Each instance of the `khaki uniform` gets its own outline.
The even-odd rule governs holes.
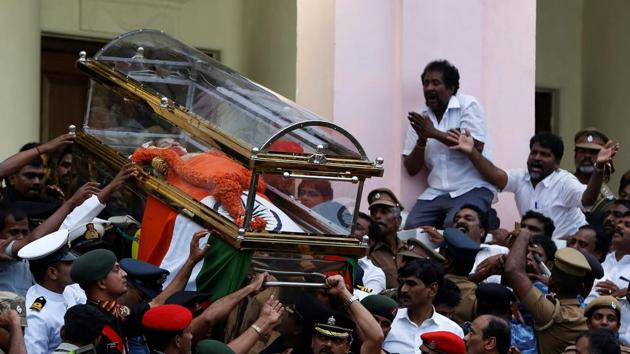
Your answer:
[[[379,241],[374,244],[370,251],[369,258],[376,266],[381,268],[385,274],[386,278],[386,288],[397,288],[399,284],[398,281],[398,270],[402,263],[402,257],[398,256],[398,252],[407,249],[405,243],[397,239],[397,248],[396,253],[393,253],[389,246],[384,241]]]
[[[548,354],[561,353],[570,345],[575,344],[576,339],[579,334],[587,330],[586,319],[577,299],[576,298],[548,300],[541,291],[532,286],[529,292],[521,302],[525,307],[533,316],[538,345],[538,352],[541,354]]]
[[[451,280],[460,289],[461,295],[461,301],[454,309],[452,319],[457,323],[461,325],[465,322],[474,320],[474,308],[476,301],[476,297],[475,292],[477,288],[477,284],[467,279],[467,276],[459,276],[451,274],[446,274],[444,278]]]

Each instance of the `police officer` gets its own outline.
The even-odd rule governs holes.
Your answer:
[[[53,352],[61,343],[60,330],[66,309],[75,305],[85,303],[86,297],[82,289],[77,285],[73,283],[70,277],[70,269],[73,262],[77,257],[68,248],[68,230],[60,230],[33,241],[25,246],[18,252],[18,256],[29,261],[29,267],[36,284],[30,287],[26,295],[26,310],[28,326],[25,331],[25,338],[26,348],[29,354],[45,354]]]
[[[605,329],[611,331],[617,336],[621,323],[621,306],[619,302],[615,297],[609,296],[599,296],[590,302],[584,311],[584,314],[587,319],[588,330]],[[579,353],[575,345],[569,345],[564,352],[565,354],[574,353]],[[630,353],[630,348],[620,345],[620,352],[624,354]]]
[[[480,249],[480,246],[459,229],[451,228],[444,229],[444,242],[439,252],[446,258],[445,271],[446,271],[445,278],[451,280],[460,289],[461,297],[460,303],[454,308],[453,315],[453,320],[461,325],[466,321],[471,321],[475,318],[473,313],[476,300],[475,291],[478,285],[467,278],[471,272],[475,262],[476,256]]]
[[[526,254],[531,235],[527,230],[522,230],[516,238],[506,259],[504,276],[525,308],[532,314],[540,354],[560,353],[569,345],[574,344],[578,335],[587,329],[584,313],[580,307],[577,297],[582,291],[585,285],[585,278],[591,270],[587,260],[582,253],[574,249],[564,248],[557,251],[549,280],[549,295],[546,296],[534,286],[527,274],[526,267]]]

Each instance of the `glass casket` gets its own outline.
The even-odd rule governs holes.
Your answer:
[[[365,179],[383,174],[382,159],[371,161],[357,140],[347,131],[246,78],[202,53],[159,31],[137,30],[115,38],[90,59],[82,53],[76,65],[91,78],[84,125],[77,133],[74,168],[81,179],[105,182],[131,161],[139,166],[132,184],[113,203],[118,213],[125,213],[142,222],[137,257],[169,269],[172,275],[184,262],[192,233],[200,227],[210,230],[211,253],[203,263],[213,263],[209,270],[204,265],[189,285],[200,290],[211,290],[215,298],[238,287],[251,268],[272,270],[276,279],[292,282],[305,279],[283,270],[326,275],[336,272],[351,274],[352,259],[365,255],[368,241],[352,238]],[[222,289],[215,288],[218,280]]]

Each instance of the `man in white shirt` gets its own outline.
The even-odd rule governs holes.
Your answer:
[[[449,132],[469,129],[474,139],[474,146],[477,151],[490,159],[489,137],[487,133],[483,109],[474,97],[457,93],[459,86],[459,74],[457,68],[445,60],[429,62],[421,75],[426,108],[419,112],[410,112],[408,117],[410,125],[407,131],[403,151],[404,165],[408,173],[413,176],[426,167],[428,174],[428,188],[421,194],[406,220],[405,229],[415,228],[424,225],[439,227],[451,227],[454,214],[463,204],[474,204],[485,212],[490,208],[496,189],[483,178],[463,153],[448,148],[455,143],[449,139]]]
[[[627,278],[630,270],[630,211],[628,211],[618,223],[617,227],[612,239],[612,247],[614,251],[608,254],[602,265],[604,272],[604,276],[596,281],[594,286],[585,302],[589,303],[601,295],[609,295],[619,299],[621,306],[621,327],[619,331],[622,343],[628,344],[630,339],[623,335],[629,331],[630,317],[630,305],[626,297],[628,282],[620,277]]]
[[[400,308],[392,324],[391,329],[383,345],[383,349],[391,353],[413,353],[420,354],[420,346],[422,345],[421,334],[436,331],[446,331],[451,332],[463,338],[463,332],[460,326],[451,320],[435,311],[432,303],[444,278],[444,269],[436,263],[427,259],[413,259],[405,264],[399,271],[399,276],[401,284],[399,292],[399,300],[404,308]]]
[[[25,341],[28,354],[46,354],[54,352],[61,342],[60,331],[66,309],[75,305],[85,303],[86,299],[85,293],[78,285],[73,283],[70,277],[70,267],[77,256],[70,252],[67,246],[68,238],[68,230],[61,230],[31,242],[20,250],[19,256],[29,260],[30,269],[36,282],[27,292],[25,302],[27,306],[27,320],[28,326],[25,331]]]
[[[595,169],[587,186],[580,183],[573,174],[558,168],[565,148],[560,137],[548,132],[537,133],[530,141],[530,151],[527,161],[527,169],[503,170],[494,165],[475,148],[475,141],[467,128],[465,133],[451,132],[450,139],[457,144],[451,147],[466,154],[472,163],[483,176],[500,190],[514,193],[518,211],[522,215],[530,209],[539,212],[551,218],[556,226],[553,236],[554,240],[566,235],[573,235],[581,225],[587,224],[580,207],[590,207],[596,201],[602,183],[605,167],[611,163],[619,148],[619,144],[612,141],[608,142],[598,153],[595,165]]]

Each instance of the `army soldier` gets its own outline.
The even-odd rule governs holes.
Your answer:
[[[190,325],[193,317],[191,312],[183,306],[172,304],[168,304],[155,307],[147,311],[143,317],[142,324],[146,331],[147,342],[152,353],[169,354],[191,354],[192,336]]]
[[[584,255],[575,249],[564,248],[557,251],[549,282],[549,289],[550,295],[547,297],[535,287],[526,272],[526,252],[531,236],[527,230],[521,230],[514,243],[506,260],[504,275],[518,298],[533,317],[540,354],[561,353],[569,344],[574,344],[577,336],[587,329],[583,311],[579,306],[577,296],[583,290],[585,278],[591,269]]]
[[[421,338],[423,343],[420,347],[421,353],[434,354],[466,354],[466,347],[462,338],[457,335],[447,331],[436,331],[434,332],[428,332],[421,335]]]
[[[113,252],[103,249],[92,250],[79,257],[72,266],[70,273],[72,280],[80,285],[87,295],[87,304],[97,308],[106,315],[108,322],[103,331],[103,338],[97,349],[97,353],[127,353],[127,338],[138,337],[140,333],[142,315],[151,307],[163,304],[166,299],[176,292],[183,289],[195,264],[209,252],[209,245],[199,246],[200,239],[207,234],[207,230],[198,230],[192,237],[188,258],[182,268],[173,279],[167,288],[150,301],[128,306],[119,304],[117,299],[128,291],[127,274],[120,266]]]
[[[60,331],[66,309],[75,305],[85,303],[86,295],[78,285],[72,283],[70,276],[70,268],[73,262],[77,257],[68,248],[68,230],[60,230],[34,241],[26,245],[18,252],[18,256],[23,259],[29,260],[29,267],[36,284],[30,287],[26,295],[26,302],[29,307],[26,309],[28,326],[25,331],[25,341],[28,354],[44,354],[54,352],[61,342]]]

